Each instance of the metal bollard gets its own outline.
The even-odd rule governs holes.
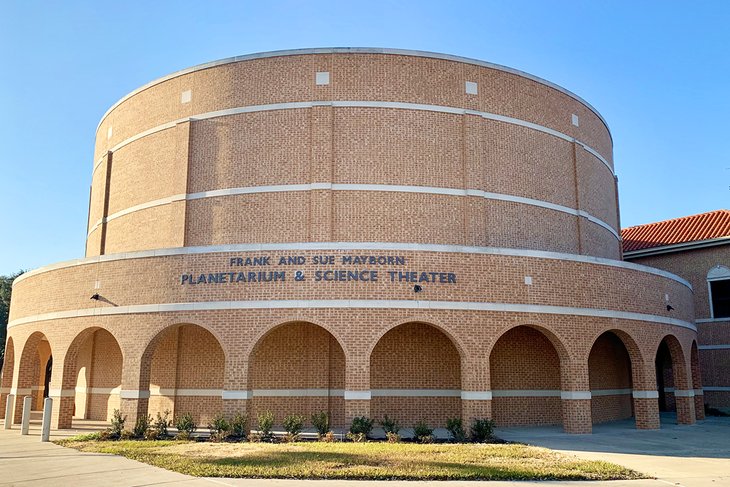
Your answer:
[[[33,398],[30,396],[25,396],[24,398],[22,415],[21,428],[21,435],[29,435],[29,425],[30,421],[31,409]]]
[[[7,396],[5,412],[4,427],[5,430],[8,430],[12,428],[15,395],[11,394]]]
[[[41,442],[48,442],[50,438],[50,431],[53,399],[49,397],[44,400],[44,406],[42,423],[41,438]]]

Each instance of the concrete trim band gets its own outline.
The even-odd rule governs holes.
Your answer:
[[[472,115],[495,121],[507,123],[539,131],[556,137],[571,143],[575,142],[603,163],[613,177],[615,173],[608,160],[593,148],[573,137],[545,126],[519,119],[488,112],[446,106],[400,102],[368,101],[318,101],[314,102],[293,102],[237,107],[198,114],[178,119],[156,126],[134,135],[118,143],[107,151],[115,152],[126,145],[149,135],[174,127],[180,123],[240,114],[278,110],[311,108],[317,106],[327,106],[349,108],[382,108],[437,112],[458,115]],[[106,156],[104,155],[97,160],[92,171],[92,179],[94,173],[101,164]]]
[[[536,199],[498,193],[493,193],[475,189],[463,189],[416,186],[365,184],[348,184],[314,183],[307,184],[277,185],[233,188],[188,194],[180,194],[167,197],[133,206],[112,214],[97,221],[87,233],[87,238],[104,223],[135,212],[184,200],[190,201],[201,199],[236,195],[307,191],[325,189],[336,191],[377,191],[459,196],[472,196],[492,200],[506,201],[530,205],[553,210],[585,218],[609,231],[617,240],[621,240],[620,234],[609,224],[585,211],[572,208]]]
[[[716,345],[702,345],[698,346],[698,350],[721,350],[730,349],[730,344],[718,344]]]
[[[730,387],[720,386],[703,386],[703,391],[706,392],[730,392]]]
[[[101,118],[96,129],[96,133],[105,119],[114,109],[126,100],[143,91],[153,86],[186,74],[227,64],[251,60],[287,56],[297,56],[315,54],[385,54],[439,59],[480,66],[504,72],[525,78],[556,90],[572,98],[590,109],[603,123],[612,139],[612,135],[607,123],[600,113],[584,99],[557,84],[517,69],[476,59],[447,54],[426,51],[386,48],[358,47],[339,47],[335,48],[308,48],[262,52],[226,58],[186,68],[156,79],[134,90],[121,98],[108,109]]]
[[[693,397],[696,395],[695,394],[694,390],[678,390],[674,389],[673,393],[675,397]]]
[[[49,389],[49,397],[75,397],[76,393],[76,389]]]
[[[360,309],[423,309],[484,311],[584,316],[604,318],[614,318],[671,325],[696,330],[693,324],[679,319],[647,314],[595,308],[582,308],[562,306],[519,304],[515,303],[442,301],[380,300],[253,300],[251,301],[223,301],[149,304],[142,305],[119,306],[111,308],[91,308],[34,315],[14,320],[8,324],[8,328],[34,322],[95,316],[102,316],[190,311],[200,311],[246,309],[327,309],[331,308]]]
[[[658,399],[659,395],[658,391],[655,390],[651,391],[634,390],[632,394],[633,398],[638,399]]]
[[[232,252],[249,252],[299,250],[367,250],[412,251],[497,255],[516,257],[541,258],[594,264],[639,271],[664,277],[675,281],[692,290],[691,284],[683,278],[659,269],[623,261],[598,257],[536,250],[454,245],[385,242],[300,242],[298,243],[279,243],[235,244],[212,246],[166,248],[115,254],[109,254],[80,259],[76,259],[49,265],[22,274],[13,281],[13,285],[29,277],[49,271],[82,265],[121,260],[179,255]]]

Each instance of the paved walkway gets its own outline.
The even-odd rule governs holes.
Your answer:
[[[320,481],[196,478],[164,470],[114,455],[83,453],[40,441],[39,425],[33,422],[30,436],[20,436],[18,425],[11,431],[0,430],[0,486],[95,486],[114,487],[169,486],[212,487],[216,485],[248,487],[333,487],[342,485],[348,487],[382,486],[393,487],[485,487],[524,487],[566,485],[573,487],[665,487],[669,484],[684,487],[730,487],[730,418],[708,420],[696,426],[663,425],[660,431],[636,431],[631,423],[617,423],[596,427],[594,435],[566,435],[556,428],[499,429],[501,437],[556,449],[581,457],[611,461],[659,477],[655,480],[602,482],[490,482],[425,482],[401,481],[376,482],[362,481]],[[102,423],[85,423],[81,429],[53,432],[53,439],[74,435],[103,427]]]

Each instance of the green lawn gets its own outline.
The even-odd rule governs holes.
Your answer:
[[[546,449],[517,444],[480,444],[342,443],[305,442],[284,444],[252,443],[206,443],[167,441],[93,441],[71,438],[56,443],[82,451],[117,454],[135,460],[193,476],[269,478],[447,480],[607,480],[646,478],[637,472],[606,462],[580,460]]]

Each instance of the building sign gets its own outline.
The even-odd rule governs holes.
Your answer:
[[[456,284],[457,278],[456,273],[421,269],[415,270],[407,267],[407,259],[401,256],[345,255],[340,256],[328,255],[316,255],[311,257],[301,256],[284,256],[276,258],[271,256],[233,257],[228,260],[226,270],[206,273],[183,273],[180,278],[180,284],[191,286],[214,284],[236,284],[290,281],[301,282],[347,282],[351,281],[372,282],[394,282],[420,284],[430,283],[439,284]],[[303,270],[301,266],[321,266],[322,268],[311,270]]]

